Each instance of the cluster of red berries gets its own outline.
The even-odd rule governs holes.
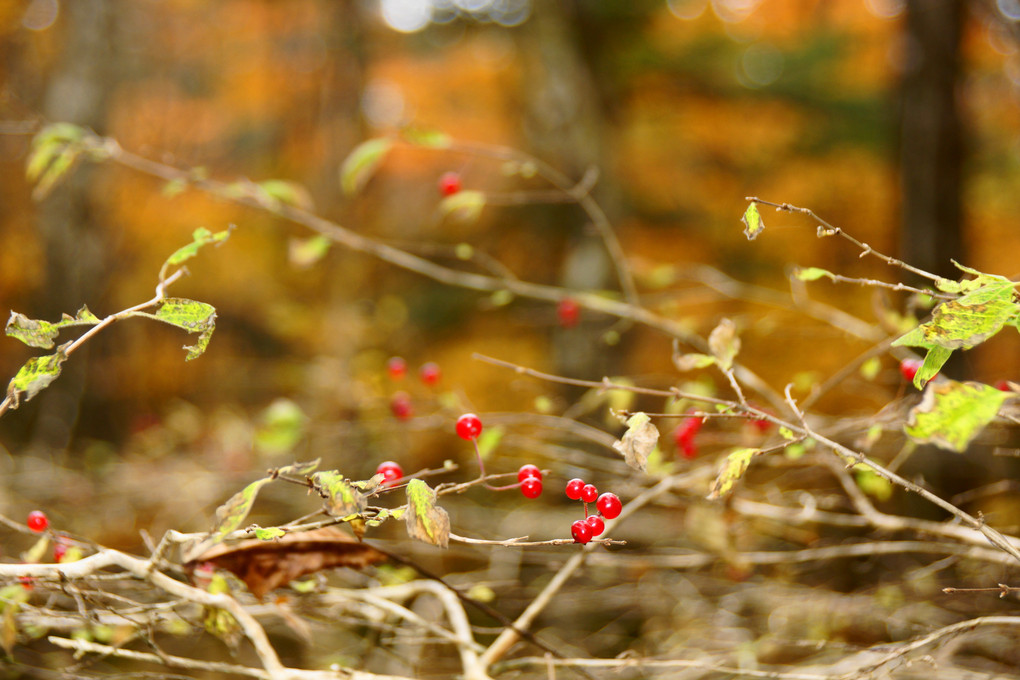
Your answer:
[[[573,478],[567,484],[565,490],[566,497],[572,500],[580,500],[584,503],[585,513],[585,519],[573,522],[571,526],[571,532],[575,542],[586,545],[592,538],[601,535],[605,528],[604,520],[610,520],[619,516],[622,510],[622,503],[616,495],[608,492],[599,495],[597,488],[593,485],[579,478]],[[588,510],[588,503],[595,503],[599,514],[589,515]]]
[[[697,456],[698,448],[695,438],[704,423],[704,418],[694,416],[689,414],[681,424],[674,430],[674,439],[677,447],[677,451],[687,460],[692,460]]]
[[[518,483],[505,487],[488,487],[492,489],[501,490],[513,488],[519,488],[526,498],[533,499],[541,495],[543,489],[542,472],[538,467],[532,464],[526,464],[521,466],[518,472]],[[473,413],[465,413],[458,418],[455,425],[455,430],[458,436],[474,443],[477,452],[477,439],[482,432],[483,426],[479,417]],[[480,470],[484,476],[480,454],[479,461]]]
[[[390,401],[390,408],[394,416],[401,420],[408,420],[413,414],[414,410],[411,396],[408,392],[400,390],[392,395]],[[423,364],[419,369],[419,376],[423,384],[430,387],[436,385],[441,378],[441,370],[438,364],[430,361]],[[407,363],[402,357],[394,356],[387,361],[387,373],[392,381],[400,381],[404,379],[407,373]]]

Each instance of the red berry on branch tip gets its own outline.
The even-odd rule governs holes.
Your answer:
[[[430,386],[437,384],[441,377],[441,371],[439,365],[434,362],[427,362],[420,367],[420,377],[423,383]]]
[[[560,325],[565,328],[571,328],[577,325],[580,315],[580,307],[577,301],[571,298],[565,298],[559,302],[557,309],[557,315]]]
[[[382,474],[384,477],[381,486],[385,488],[394,485],[397,480],[401,479],[404,475],[403,471],[400,465],[393,461],[385,461],[377,466],[376,474]]]
[[[461,189],[461,179],[459,173],[450,171],[445,173],[440,177],[438,185],[439,191],[442,196],[447,197],[458,193]]]
[[[574,478],[569,481],[566,486],[565,492],[568,499],[575,500],[580,499],[582,490],[586,483],[581,478]]]
[[[585,520],[577,520],[571,524],[571,531],[574,541],[581,544],[586,544],[592,539],[592,530]]]
[[[455,430],[458,436],[466,440],[472,440],[477,438],[482,431],[483,427],[479,417],[473,413],[468,413],[460,416],[456,422]]]
[[[607,492],[598,497],[596,504],[598,510],[605,519],[614,519],[619,516],[622,510],[622,503],[619,498],[615,494]]]
[[[406,374],[407,366],[406,362],[402,357],[394,356],[389,359],[387,363],[387,371],[391,380],[402,380]]]
[[[543,488],[542,482],[539,478],[533,477],[528,477],[521,482],[520,488],[522,493],[526,498],[533,499],[541,495]]]
[[[49,520],[43,511],[35,510],[30,512],[27,518],[27,525],[30,530],[37,533],[41,533],[47,529],[49,525]]]
[[[597,515],[591,515],[585,519],[585,523],[590,527],[592,537],[598,536],[602,534],[605,528],[603,519]]]
[[[580,498],[583,502],[588,503],[595,502],[598,496],[598,490],[593,484],[586,484],[581,488]]]
[[[521,482],[528,478],[535,478],[541,481],[542,479],[542,472],[538,467],[532,464],[526,464],[521,466],[518,472],[518,481]]]

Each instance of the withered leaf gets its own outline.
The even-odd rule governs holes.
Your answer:
[[[232,545],[220,544],[191,559],[187,565],[191,570],[199,563],[209,562],[234,574],[245,583],[251,593],[259,598],[301,576],[330,568],[345,567],[360,569],[387,559],[383,553],[335,527],[325,527],[305,532],[288,534],[280,539],[272,541],[246,540]]]

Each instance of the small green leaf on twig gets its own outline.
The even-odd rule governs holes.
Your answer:
[[[873,468],[865,464],[858,464],[853,469],[855,481],[860,489],[866,494],[871,496],[880,501],[885,501],[892,497],[893,490],[893,486],[890,481],[878,475]]]
[[[304,269],[318,263],[329,251],[332,245],[332,241],[323,235],[317,235],[306,239],[293,238],[288,241],[288,260],[293,266]]]
[[[674,355],[673,360],[675,365],[679,371],[684,372],[705,368],[714,364],[717,360],[713,357],[705,354],[695,353],[687,353],[689,354]]]
[[[436,130],[427,130],[411,128],[407,128],[402,131],[403,138],[408,142],[417,146],[434,149],[446,149],[451,145],[452,141],[451,137],[447,134]]]
[[[751,201],[740,221],[745,225],[744,233],[748,240],[754,240],[764,230],[764,224],[761,217],[756,203]]]
[[[228,239],[235,225],[231,225],[228,229],[214,233],[203,227],[196,229],[192,235],[192,242],[180,248],[168,257],[161,268],[160,275],[161,280],[165,279],[168,267],[179,265],[196,256],[200,249],[206,245],[221,243]]]
[[[216,522],[210,537],[210,542],[214,544],[222,541],[229,534],[241,527],[250,511],[261,488],[273,480],[267,477],[255,481],[249,484],[243,489],[235,494],[216,510]]]
[[[741,345],[739,338],[736,333],[736,327],[732,320],[724,318],[710,334],[708,341],[710,350],[720,368],[725,371],[731,370],[734,359],[739,352]]]
[[[18,406],[21,396],[25,394],[25,401],[31,400],[34,396],[47,387],[60,375],[62,363],[67,359],[62,347],[55,354],[29,359],[10,382],[7,389],[7,395],[12,401],[12,409]]]
[[[446,548],[449,540],[450,526],[449,516],[445,510],[436,504],[436,492],[420,479],[413,479],[407,484],[406,491],[408,502],[408,511],[404,514],[408,533],[412,538],[441,547]]]
[[[620,452],[629,466],[640,471],[647,471],[647,459],[654,449],[658,441],[660,433],[651,421],[648,415],[641,411],[632,415],[626,422],[628,428],[621,439],[613,444],[613,448]]]
[[[325,501],[325,509],[330,516],[340,519],[363,513],[366,507],[367,503],[364,495],[353,487],[351,482],[337,471],[319,471],[310,476],[313,488]]]
[[[281,538],[286,535],[286,531],[278,527],[272,527],[264,528],[254,524],[251,528],[254,532],[257,539],[261,541],[268,541]]]
[[[761,453],[760,449],[750,448],[741,448],[733,451],[727,456],[707,498],[711,500],[716,500],[727,496],[732,490],[735,484],[745,473],[753,457]]]
[[[942,448],[959,452],[965,451],[968,445],[995,416],[1006,399],[1010,398],[1011,394],[981,383],[946,380],[928,385],[920,403],[910,410],[904,430],[916,443],[932,443]]]
[[[486,203],[486,197],[482,192],[473,190],[464,190],[444,198],[440,203],[438,209],[440,216],[444,218],[451,218],[464,223],[472,223],[478,220]]]
[[[315,209],[310,193],[300,184],[287,180],[276,180],[272,179],[260,182],[256,185],[260,194],[261,202],[265,201],[267,209],[278,210],[278,204],[285,204],[309,211]],[[273,206],[274,201],[277,205]]]
[[[283,475],[292,476],[307,476],[316,470],[322,459],[318,458],[314,460],[306,462],[296,462],[292,464],[278,468],[276,471],[277,476]]]
[[[392,147],[393,141],[387,138],[375,138],[363,142],[353,149],[343,162],[340,171],[340,184],[345,195],[350,196],[361,190],[369,180]]]
[[[215,328],[216,312],[213,306],[205,303],[183,298],[167,298],[162,300],[156,314],[147,316],[183,329],[191,333],[200,333],[199,339],[194,346],[185,346],[184,349],[189,350],[185,361],[189,361],[201,355],[207,347]]]
[[[822,278],[828,278],[834,281],[836,280],[836,275],[824,269],[816,267],[810,267],[802,268],[798,267],[793,274],[799,280],[808,282],[818,280]]]

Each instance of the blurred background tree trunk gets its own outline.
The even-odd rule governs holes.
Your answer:
[[[958,101],[961,73],[960,43],[965,17],[965,3],[961,0],[907,0],[905,51],[903,79],[901,85],[901,145],[902,219],[900,256],[910,264],[951,279],[958,278],[959,273],[949,260],[966,262],[962,218],[962,190],[965,137]]]
[[[94,169],[86,163],[71,172],[63,183],[39,204],[36,222],[43,240],[45,252],[45,283],[37,292],[32,313],[51,320],[59,319],[62,312],[73,314],[84,304],[92,305],[100,316],[108,312],[98,305],[106,285],[108,272],[104,231],[95,219]],[[108,105],[118,79],[118,17],[122,11],[116,0],[78,0],[62,5],[62,29],[65,41],[61,58],[48,80],[48,87],[42,94],[41,110],[48,121],[69,122],[104,133]],[[60,451],[67,446],[79,414],[81,396],[85,385],[88,362],[80,356],[66,364],[59,380],[41,394],[35,405],[38,413],[30,437],[33,447]],[[80,355],[91,351],[87,344]]]

